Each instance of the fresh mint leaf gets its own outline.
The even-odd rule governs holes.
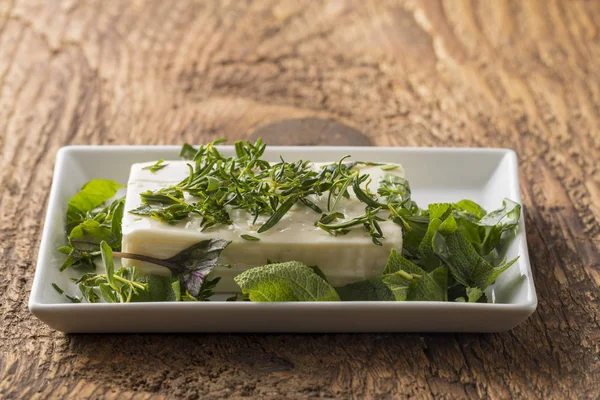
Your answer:
[[[248,294],[251,301],[260,302],[318,301],[339,301],[340,299],[335,289],[313,271],[310,267],[298,262],[291,261],[283,263],[267,265],[250,269],[235,277],[235,281],[240,287],[243,294]]]
[[[138,282],[147,284],[147,290],[140,291],[136,294],[132,295],[131,302],[154,302],[177,301],[181,298],[179,282],[178,279],[174,281],[171,277],[155,275],[147,275],[139,277]]]
[[[479,225],[485,227],[485,235],[482,241],[482,247],[481,254],[486,255],[499,245],[503,233],[514,229],[517,227],[521,211],[521,207],[519,204],[508,199],[504,199],[502,207],[487,214],[479,221]]]
[[[458,202],[454,204],[455,210],[459,210],[463,212],[466,212],[474,216],[478,221],[486,215],[486,211],[481,206],[474,202],[470,200],[465,199]]]
[[[428,205],[428,211],[430,220],[436,219],[445,220],[451,211],[451,203],[433,203]]]
[[[384,275],[392,274],[401,271],[403,271],[409,274],[418,275],[424,275],[426,272],[420,267],[416,264],[407,259],[394,249],[392,249],[387,261],[385,268],[383,272]]]
[[[408,293],[407,300],[412,301],[447,301],[448,286],[448,274],[446,266],[442,266],[424,275],[419,279],[415,279],[410,282],[410,286]]]
[[[69,200],[66,215],[66,229],[68,234],[75,226],[81,223],[86,219],[86,214],[98,207],[108,200],[115,196],[118,190],[123,186],[112,180],[96,179],[85,184],[79,192]]]
[[[418,258],[419,251],[419,247],[427,231],[429,224],[429,216],[418,216],[404,215],[402,218],[398,217],[394,219],[394,222],[403,226],[403,254],[412,256],[412,258]],[[408,210],[402,209],[399,214],[410,213]]]
[[[176,301],[180,301],[181,299],[181,286],[179,280],[175,280],[171,282],[171,288]]]
[[[78,250],[85,252],[95,251],[99,250],[99,246],[102,241],[109,243],[109,245],[115,245],[117,241],[112,229],[102,225],[98,222],[94,220],[86,220],[74,228],[69,235],[69,241],[72,247]]]
[[[426,233],[418,247],[419,255],[419,262],[423,269],[429,272],[434,270],[441,265],[441,261],[434,251],[432,245],[432,241],[434,236],[442,222],[443,221],[438,218],[431,219]]]
[[[487,286],[486,282],[494,270],[493,266],[483,259],[465,237],[458,231],[454,231],[450,233],[441,229],[443,223],[434,238],[433,245],[435,253],[448,265],[453,277],[464,286],[471,287],[478,287],[483,290]]]
[[[493,268],[492,272],[490,274],[487,278],[483,285],[484,288],[492,284],[498,277],[498,276],[506,270],[516,262],[520,257],[521,256],[519,256],[508,262],[505,260],[499,265]]]
[[[484,292],[479,288],[467,288],[466,291],[467,298],[468,302],[478,302],[480,298],[484,295]]]
[[[394,273],[389,274],[373,279],[361,281],[336,288],[337,293],[342,301],[402,301],[406,300],[410,284],[413,279],[413,276],[403,271],[399,271]]]

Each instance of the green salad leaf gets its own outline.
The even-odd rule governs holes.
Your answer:
[[[118,190],[123,186],[112,180],[96,179],[85,184],[79,192],[69,200],[66,215],[66,229],[68,233],[76,226],[86,220],[87,213],[92,211],[116,195]]]
[[[403,271],[398,272],[387,274],[378,278],[360,281],[336,288],[338,294],[342,301],[402,301],[407,299],[409,288],[415,277]]]
[[[235,277],[235,282],[240,286],[242,293],[249,295],[250,301],[263,302],[310,301],[339,301],[340,297],[333,287],[323,279],[311,268],[299,262],[293,261],[267,265],[250,269]]]
[[[414,301],[447,301],[448,285],[448,272],[446,266],[442,266],[424,275],[419,279],[416,279],[411,282],[409,287],[407,300]]]

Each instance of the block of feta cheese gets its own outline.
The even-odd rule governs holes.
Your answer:
[[[307,265],[318,265],[333,286],[339,286],[381,275],[392,247],[400,251],[402,245],[402,228],[389,220],[379,223],[384,235],[383,246],[375,245],[369,235],[362,226],[356,226],[346,235],[334,236],[314,225],[321,216],[313,210],[301,204],[295,205],[271,230],[258,234],[258,230],[268,217],[261,217],[253,224],[253,217],[244,210],[229,210],[233,225],[216,225],[202,232],[200,226],[201,217],[188,217],[175,226],[149,217],[135,215],[128,212],[142,205],[140,193],[174,185],[187,177],[189,173],[186,161],[165,161],[166,167],[154,173],[144,168],[155,163],[141,163],[132,165],[127,188],[125,214],[122,225],[123,237],[122,247],[124,252],[135,253],[157,258],[167,258],[200,241],[212,238],[221,238],[232,242],[222,253],[218,263],[232,267],[218,266],[210,276],[222,276],[217,288],[218,292],[240,291],[232,278],[250,267],[265,265],[269,259],[276,262],[299,261]],[[350,199],[342,198],[335,211],[340,211],[349,219],[364,214],[365,204],[357,200],[349,187]],[[404,177],[404,171],[401,166],[385,172],[378,166],[355,166],[353,170],[359,169],[361,174],[370,174],[372,181],[369,187],[372,191],[376,189],[378,180],[386,173]],[[124,259],[124,264],[138,267],[142,273],[169,275],[169,270],[146,262]],[[327,195],[313,196],[312,200],[323,210],[327,210]],[[241,238],[243,234],[259,237],[260,241],[251,241]],[[332,163],[312,163],[315,170]],[[381,216],[385,218],[390,212],[381,212]]]

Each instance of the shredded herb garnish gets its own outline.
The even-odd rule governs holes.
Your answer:
[[[283,159],[276,163],[270,163],[262,158],[267,146],[259,139],[254,143],[240,141],[235,143],[235,156],[226,157],[215,147],[221,140],[196,148],[185,144],[180,153],[183,158],[190,160],[188,177],[176,185],[158,190],[141,193],[143,205],[129,212],[134,214],[148,216],[173,225],[190,216],[200,216],[202,230],[218,225],[228,225],[232,223],[229,211],[237,209],[246,210],[253,218],[253,223],[263,222],[257,233],[263,233],[274,227],[296,205],[304,205],[318,214],[316,221],[325,216],[324,211],[314,201],[316,197],[326,196],[328,215],[344,219],[335,213],[342,198],[351,198],[350,187],[358,200],[365,203],[365,215],[344,221],[346,228],[329,227],[330,222],[321,221],[316,225],[334,235],[343,234],[350,228],[362,225],[371,236],[375,244],[381,245],[382,233],[378,223],[386,219],[375,215],[379,212],[388,211],[386,202],[381,204],[377,194],[370,193],[367,187],[370,181],[369,175],[352,169],[358,165],[380,165],[384,164],[355,161],[349,163],[344,156],[339,161],[316,171],[311,162],[302,160],[287,162]]]
[[[161,159],[154,164],[153,165],[142,168],[144,170],[149,170],[153,173],[155,173],[169,165],[167,164],[163,164],[165,160]]]

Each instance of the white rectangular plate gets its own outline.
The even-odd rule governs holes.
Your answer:
[[[77,276],[75,271],[60,272],[59,268],[64,256],[55,249],[65,244],[64,223],[66,204],[85,182],[97,178],[112,179],[126,184],[131,164],[160,159],[178,159],[180,146],[72,146],[62,148],[58,154],[29,307],[34,315],[55,329],[65,332],[404,332],[412,331],[431,332],[497,332],[511,329],[531,315],[538,304],[528,256],[524,222],[521,217],[518,233],[507,252],[508,259],[521,255],[519,261],[506,271],[486,292],[491,303],[392,302],[262,303],[213,301],[200,303],[186,302],[112,304],[71,304],[50,286],[55,283],[75,295],[69,277]],[[339,147],[267,147],[265,158],[276,162],[281,154],[286,161],[301,159],[316,161],[336,160],[349,153],[356,160],[403,163],[416,201],[422,208],[432,202],[455,202],[466,198],[477,202],[489,210],[499,208],[505,197],[521,203],[519,187],[517,155],[511,150],[500,149]],[[219,148],[226,154],[233,154],[233,146],[223,146]]]

